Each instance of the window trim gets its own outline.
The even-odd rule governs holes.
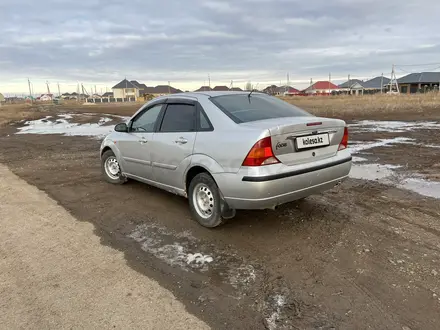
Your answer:
[[[140,111],[130,120],[128,128],[128,133],[141,133],[146,134],[158,132],[157,131],[159,123],[161,123],[163,116],[164,109],[166,104],[161,102],[157,102],[149,105]],[[132,131],[132,126],[135,120],[137,119],[145,113],[158,105],[161,105],[161,108],[155,122],[154,128],[152,132],[146,132]]]
[[[208,116],[199,102],[197,102],[196,124],[197,132],[205,132],[214,131],[214,128],[211,121],[210,122],[209,116]],[[204,115],[208,123],[209,127],[207,128],[202,128],[200,122],[201,115]]]
[[[174,100],[171,102],[167,102],[166,106],[162,110],[162,114],[160,120],[160,124],[157,128],[156,133],[194,133],[198,131],[197,128],[197,106],[194,101],[184,99],[183,103],[181,98],[180,100]],[[167,112],[169,104],[170,105],[190,105],[194,107],[193,129],[188,131],[161,131],[166,112]]]

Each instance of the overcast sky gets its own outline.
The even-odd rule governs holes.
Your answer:
[[[330,71],[334,80],[342,80],[350,73],[352,78],[367,78],[383,74],[389,76],[392,64],[419,64],[440,62],[440,0],[312,0],[308,1],[282,0],[129,0],[89,0],[80,2],[69,0],[0,0],[0,93],[27,91],[27,77],[32,80],[36,92],[44,91],[44,82],[48,80],[53,91],[58,81],[64,90],[75,91],[77,80],[88,86],[96,84],[98,89],[112,86],[125,77],[143,82],[150,86],[170,82],[173,86],[185,89],[194,89],[207,82],[209,72],[212,84],[229,84],[232,79],[235,86],[243,87],[247,79],[262,87],[271,83],[285,83],[287,71],[293,86],[304,87],[312,77],[315,81],[327,78]],[[405,71],[436,69],[432,66],[398,68],[397,75],[403,75]]]

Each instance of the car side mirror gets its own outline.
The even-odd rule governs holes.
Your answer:
[[[128,127],[126,123],[120,123],[116,125],[114,129],[117,132],[128,132]]]

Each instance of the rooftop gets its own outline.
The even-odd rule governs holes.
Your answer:
[[[397,80],[399,84],[406,83],[412,84],[425,83],[429,83],[440,84],[440,72],[422,72],[420,73],[412,73],[398,79]]]

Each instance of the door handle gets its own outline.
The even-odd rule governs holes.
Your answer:
[[[148,143],[147,142],[149,141],[144,138],[143,138],[138,141],[142,144]]]
[[[173,142],[176,142],[174,143],[181,144],[185,144],[189,141],[188,140],[182,137],[181,137]]]

